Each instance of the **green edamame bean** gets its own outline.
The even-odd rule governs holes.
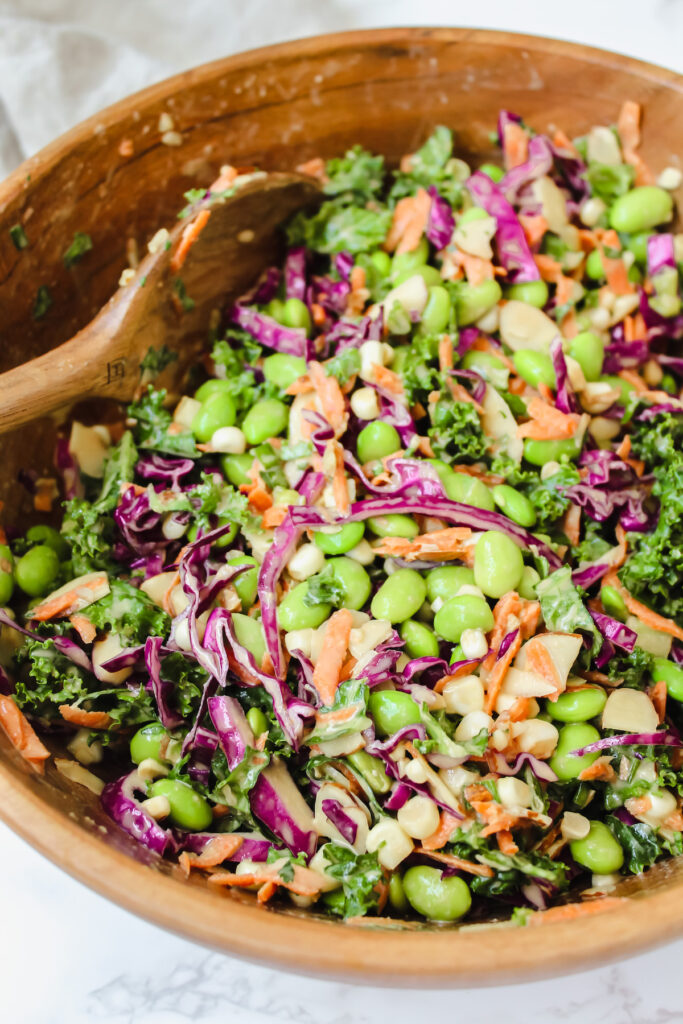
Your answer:
[[[250,478],[248,474],[252,466],[255,457],[249,453],[242,454],[227,454],[221,457],[221,464],[224,474],[229,482],[238,487],[243,484],[250,484]]]
[[[601,875],[611,874],[620,870],[623,865],[624,857],[623,849],[607,825],[600,821],[591,821],[589,833],[584,839],[574,840],[570,843],[570,851],[573,858],[576,862],[593,873]]]
[[[460,589],[465,585],[474,586],[474,573],[472,569],[464,566],[442,566],[431,570],[427,574],[427,594],[429,602],[433,602],[439,597],[443,602],[457,595]]]
[[[506,516],[523,527],[532,527],[537,519],[535,508],[527,497],[509,485],[502,484],[494,487],[492,492],[495,503]]]
[[[323,553],[330,555],[342,555],[354,548],[362,539],[364,534],[364,523],[360,522],[344,523],[344,525],[332,531],[318,530],[313,532],[313,540]]]
[[[479,597],[472,595],[453,596],[445,602],[436,614],[434,620],[434,628],[437,634],[447,640],[455,643],[459,641],[465,629],[479,628],[487,632],[493,628],[494,622],[492,611],[486,601]]]
[[[604,344],[601,338],[591,331],[582,331],[571,340],[569,351],[569,355],[579,363],[587,381],[594,382],[599,379],[604,359]]]
[[[13,570],[14,560],[11,550],[8,545],[0,545],[0,606],[7,604],[11,597],[14,589],[14,581]]]
[[[394,356],[391,367],[393,371],[400,374],[403,370],[407,358],[410,352],[410,346],[403,345],[401,346],[397,346],[394,350]]]
[[[194,831],[205,831],[213,821],[211,806],[205,798],[196,792],[188,785],[176,779],[164,779],[156,780],[149,788],[149,796],[166,796],[170,806],[170,821],[179,827]]]
[[[596,728],[587,724],[578,723],[565,725],[560,731],[557,746],[549,762],[551,767],[556,773],[561,781],[566,781],[578,777],[580,773],[597,759],[599,752],[595,752],[577,756],[573,752],[599,740],[601,735]],[[552,709],[547,708],[549,714]]]
[[[228,560],[229,565],[234,566],[251,565],[254,569],[248,569],[235,578],[232,584],[241,602],[242,608],[246,609],[252,606],[257,595],[258,573],[258,562],[252,556],[242,555],[238,555]]]
[[[502,289],[496,280],[487,280],[476,286],[466,285],[459,285],[456,296],[456,305],[457,323],[461,326],[465,326],[478,320],[497,304],[502,296]]]
[[[600,378],[601,381],[607,383],[612,387],[620,391],[620,397],[617,401],[623,404],[629,400],[629,396],[636,390],[632,384],[616,375],[602,375]]]
[[[262,626],[260,620],[241,613],[233,613],[232,617],[235,634],[238,642],[252,654],[256,663],[260,668],[266,650],[265,639]]]
[[[427,590],[425,581],[416,570],[403,568],[398,570],[386,579],[374,596],[371,606],[371,611],[374,618],[387,620],[393,623],[402,622],[414,616],[424,602]]]
[[[203,401],[199,410],[193,420],[191,426],[192,432],[199,442],[207,443],[219,428],[234,425],[236,418],[236,409],[234,401],[230,395],[221,391],[215,391]]]
[[[420,241],[415,249],[409,252],[397,253],[393,257],[391,264],[391,276],[393,281],[404,272],[426,264],[429,257],[429,245],[427,239],[423,237]]]
[[[431,265],[421,265],[405,270],[395,278],[395,287],[416,276],[421,277],[429,289],[434,286],[441,286],[442,279],[438,270]]]
[[[431,657],[439,657],[439,645],[435,634],[425,625],[414,620],[410,619],[403,622],[400,629],[400,635],[405,643],[405,652],[410,658]]]
[[[660,388],[666,391],[670,394],[676,396],[678,391],[678,386],[676,380],[672,374],[668,373],[664,373],[660,383]]]
[[[393,909],[400,913],[404,913],[408,908],[408,903],[405,894],[400,873],[394,870],[389,880],[388,895],[389,902]]]
[[[664,681],[666,684],[668,694],[674,699],[678,701],[683,701],[683,669],[666,658],[654,658],[652,672],[652,677],[655,682]]]
[[[407,899],[413,909],[427,919],[439,921],[453,921],[465,915],[471,907],[471,894],[464,880],[456,875],[448,877],[443,875],[441,869],[423,865],[418,865],[408,869],[403,877],[403,888]]]
[[[265,309],[266,313],[272,317],[280,323],[284,323],[284,301],[278,298],[274,298],[266,305]]]
[[[442,460],[434,458],[426,460],[434,469],[441,482],[444,483],[454,475],[454,472],[449,465]]]
[[[551,717],[559,721],[570,723],[584,722],[595,717],[601,713],[605,705],[607,698],[605,691],[598,687],[592,687],[579,690],[567,691],[561,694],[555,702],[547,701],[546,708]]]
[[[381,420],[374,420],[366,425],[358,435],[356,448],[359,461],[364,464],[381,459],[401,449],[401,440],[397,430],[392,425]]]
[[[580,451],[580,447],[574,438],[560,440],[546,441],[535,440],[527,438],[524,442],[524,458],[533,465],[542,466],[551,461],[561,462],[576,458]]]
[[[280,603],[277,614],[279,627],[288,632],[308,628],[317,628],[328,618],[332,610],[332,604],[324,603],[316,605],[305,605],[304,599],[308,591],[309,581],[305,580],[289,590]]]
[[[600,591],[600,598],[604,609],[607,614],[621,621],[626,621],[629,614],[628,609],[622,596],[614,587],[607,585],[603,585]]]
[[[343,607],[353,610],[359,610],[367,603],[372,587],[369,575],[360,563],[354,559],[341,556],[327,560],[326,569],[341,583],[344,593]]]
[[[202,528],[202,533],[205,534],[216,528],[227,525],[231,527],[226,533],[213,542],[212,546],[219,548],[224,548],[229,546],[234,539],[238,531],[238,524],[225,517],[218,517],[215,526]],[[199,532],[197,524],[193,524],[187,532],[187,537],[189,541],[193,541],[197,539]]]
[[[297,298],[291,298],[285,301],[282,313],[282,321],[284,325],[293,328],[302,328],[309,334],[311,327],[311,318],[310,313],[305,303],[301,300]]]
[[[381,691],[374,690],[370,694],[368,701],[368,712],[374,721],[377,732],[382,736],[389,736],[405,726],[421,722],[419,707],[410,695],[404,692],[387,690]]]
[[[252,707],[247,711],[246,716],[248,722],[254,734],[255,738],[257,738],[264,733],[268,732],[268,723],[264,714],[260,708]]]
[[[479,169],[482,173],[486,174],[495,183],[500,182],[504,176],[504,172],[503,169],[496,165],[491,163],[482,164]]]
[[[276,353],[267,357],[263,361],[262,367],[265,378],[268,382],[275,384],[283,390],[287,388],[297,379],[306,373],[306,362],[303,358],[281,353]]]
[[[637,187],[617,198],[612,205],[609,214],[609,225],[618,231],[633,233],[642,232],[669,221],[673,215],[673,200],[670,193],[657,186],[646,185]]]
[[[390,275],[392,267],[392,260],[388,253],[381,250],[377,250],[370,255],[370,260],[381,277],[387,277]],[[428,246],[427,246],[425,259],[428,255]]]
[[[594,249],[589,255],[586,260],[585,267],[585,273],[590,279],[599,282],[604,281],[606,276],[603,261],[602,254],[599,249]]]
[[[541,382],[554,389],[557,385],[556,376],[550,356],[544,353],[529,349],[521,349],[513,353],[512,358],[516,371],[527,383],[536,388]]]
[[[521,581],[517,589],[520,596],[527,600],[536,600],[536,587],[540,579],[540,574],[531,566],[525,566]]]
[[[373,791],[380,794],[388,792],[391,787],[391,781],[387,775],[383,761],[369,754],[365,750],[361,750],[348,755],[346,759],[363,777]]]
[[[451,476],[443,482],[447,496],[452,500],[492,512],[495,508],[495,501],[489,488],[478,479],[466,473],[452,472]]]
[[[452,307],[450,296],[447,290],[442,285],[438,284],[429,287],[428,293],[429,297],[421,318],[421,327],[425,333],[438,334],[446,330],[450,322]]]
[[[132,737],[130,741],[130,753],[132,761],[136,764],[140,764],[144,760],[150,758],[160,762],[164,761],[161,751],[161,744],[167,740],[168,734],[161,722],[151,722],[142,726]]]
[[[461,214],[458,219],[458,226],[465,225],[474,221],[486,219],[489,216],[484,209],[480,207],[472,206]]]
[[[518,300],[537,308],[543,308],[548,300],[548,287],[545,281],[539,280],[537,281],[527,282],[510,285],[506,290],[506,298],[513,300]]]
[[[395,513],[391,513],[382,516],[370,517],[366,522],[371,532],[380,537],[399,537],[411,539],[419,534],[419,528],[415,520],[406,515]]]
[[[470,349],[465,355],[462,361],[463,368],[475,370],[487,379],[491,371],[497,374],[503,372],[508,374],[507,366],[497,357],[487,352],[480,352],[474,349]]]
[[[229,393],[231,389],[231,383],[227,380],[215,378],[210,378],[201,385],[197,390],[194,395],[195,400],[203,403],[207,398],[214,394],[222,392]]]
[[[524,566],[521,550],[507,535],[495,530],[483,532],[476,543],[474,559],[474,573],[475,583],[488,597],[499,598],[509,591],[515,590],[520,582],[523,574]]]
[[[260,444],[269,438],[278,436],[284,431],[288,424],[289,410],[286,404],[276,399],[264,399],[259,401],[249,410],[242,424],[242,430],[249,446]]]
[[[20,588],[30,597],[38,597],[44,595],[49,589],[59,572],[59,558],[57,554],[52,548],[45,545],[37,545],[24,554],[15,564],[14,577]]]
[[[51,526],[44,524],[38,524],[29,528],[26,534],[26,539],[31,545],[42,544],[53,549],[62,561],[69,557],[69,545],[58,531]]]
[[[650,232],[643,232],[628,236],[625,241],[625,248],[634,255],[636,262],[643,265],[647,265],[647,244],[650,236]]]

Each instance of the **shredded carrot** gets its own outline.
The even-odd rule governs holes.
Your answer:
[[[453,340],[451,336],[447,334],[443,334],[440,339],[438,347],[439,367],[441,373],[453,368]]]
[[[50,753],[38,737],[23,713],[9,696],[0,694],[0,725],[19,754],[36,770],[42,774],[44,770],[44,761],[50,757]]]
[[[503,132],[503,152],[505,168],[509,170],[525,163],[528,158],[528,147],[529,141],[527,133],[521,125],[515,122],[510,121],[505,124]]]
[[[603,246],[599,246],[602,254],[602,261],[609,290],[618,296],[632,294],[635,290],[634,285],[628,278],[628,272],[622,258],[610,258],[606,256]]]
[[[353,626],[353,615],[347,608],[341,608],[336,611],[328,621],[325,633],[325,643],[313,673],[313,683],[322,701],[329,705],[333,704],[340,679],[340,673],[348,651],[350,633]]]
[[[432,202],[431,195],[423,188],[419,188],[415,196],[406,196],[398,201],[394,210],[392,222],[384,244],[384,249],[389,252],[404,253],[414,251],[419,244],[426,228]]]
[[[326,164],[324,159],[320,157],[314,157],[297,165],[296,169],[299,173],[307,175],[316,179],[323,184],[329,180],[326,174]]]
[[[308,374],[322,406],[323,413],[335,433],[335,437],[339,437],[346,429],[348,422],[348,414],[344,397],[338,382],[334,376],[328,376],[320,363],[313,361],[308,364]]]
[[[301,394],[307,394],[313,392],[313,386],[308,374],[304,374],[292,382],[288,387],[285,392],[288,395],[295,396]]]
[[[59,711],[63,719],[71,724],[86,728],[99,729],[108,729],[112,721],[111,717],[108,713],[99,711],[87,711],[82,708],[64,704],[59,706]]]
[[[107,581],[106,573],[96,573],[89,579],[83,579],[73,588],[57,591],[31,610],[30,616],[33,620],[42,621],[73,614],[95,599],[91,595],[97,592]]]
[[[424,845],[415,848],[414,852],[417,854],[422,854],[434,860],[456,869],[482,877],[493,877],[494,873],[490,867],[449,854],[437,852]]]
[[[629,611],[647,625],[656,630],[671,635],[679,640],[683,640],[683,628],[679,626],[672,620],[664,617],[654,612],[631,595],[618,578],[617,572],[613,570],[603,578],[603,585],[608,585],[614,587],[623,599]]]
[[[527,926],[538,926],[550,923],[558,923],[569,922],[585,916],[590,916],[614,909],[627,901],[622,897],[602,897],[579,903],[572,903],[554,907],[544,911],[534,913],[528,918]]]
[[[517,429],[518,437],[539,440],[550,440],[567,439],[573,437],[576,432],[580,417],[572,413],[564,413],[540,398],[534,397],[528,402],[527,411],[530,417],[530,421],[520,425]]]
[[[435,684],[434,689],[435,693],[442,693],[448,683],[461,677],[470,674],[472,670],[472,666],[465,663],[441,679]]]
[[[640,128],[641,108],[639,103],[627,100],[622,105],[617,122],[617,128],[622,147],[623,155],[626,162],[635,168],[636,174],[635,181],[636,185],[650,184],[654,179],[653,174],[637,151],[640,141]]]
[[[553,143],[555,147],[565,150],[573,156],[577,156],[579,155],[577,150],[573,143],[562,129],[557,128],[555,131],[553,137]]]
[[[273,505],[272,497],[267,488],[260,475],[258,460],[254,459],[251,467],[247,474],[251,481],[251,484],[241,484],[239,490],[246,495],[249,503],[255,511],[263,513]]]
[[[601,781],[611,782],[615,781],[617,777],[615,772],[610,763],[610,757],[606,755],[598,759],[580,772],[578,778],[582,781],[600,780]]]
[[[204,208],[197,215],[183,230],[180,241],[177,248],[170,261],[170,267],[173,273],[177,273],[182,267],[192,247],[196,242],[207,223],[211,215],[211,210]]]
[[[666,715],[667,687],[664,680],[659,680],[649,691],[650,698],[657,712],[660,723],[664,722]]]
[[[374,549],[375,553],[389,557],[399,557],[409,561],[420,559],[459,559],[470,565],[473,565],[474,551],[471,543],[472,531],[467,527],[451,527],[418,536],[411,540],[397,537],[384,537]]]
[[[344,450],[339,441],[331,440],[328,444],[329,448],[333,451],[335,468],[333,480],[333,493],[337,508],[340,514],[344,515],[348,514],[350,504],[344,460]]]
[[[36,479],[35,488],[33,499],[33,504],[36,511],[48,513],[52,511],[53,503],[59,493],[55,478],[50,477]]]
[[[630,435],[627,434],[620,443],[616,450],[615,454],[622,459],[626,459],[630,453],[631,449],[631,442]]]
[[[532,249],[540,244],[545,234],[549,229],[548,223],[545,217],[541,215],[527,215],[519,214],[518,219],[524,232],[527,243]]]
[[[188,877],[191,869],[195,868],[200,870],[211,869],[218,866],[232,857],[243,844],[243,837],[235,834],[228,833],[214,837],[209,841],[200,854],[195,854],[184,852],[178,860]]]
[[[446,384],[453,398],[457,402],[463,402],[472,405],[478,413],[482,414],[483,408],[466,389],[465,387],[457,382],[452,377],[446,377]]]
[[[320,891],[321,880],[316,872],[297,864],[292,864],[293,876],[290,880],[283,879],[279,873],[278,864],[275,862],[271,864],[258,864],[253,873],[237,874],[228,871],[216,872],[208,877],[208,881],[213,884],[228,887],[251,887],[255,885],[262,886],[273,883],[302,896],[316,896]]]
[[[503,656],[497,659],[490,671],[483,668],[480,673],[487,688],[485,710],[490,715],[494,709],[508,669],[519,651],[521,646],[521,635],[518,631]]]
[[[529,712],[531,705],[529,697],[518,697],[506,713],[508,721],[513,722],[525,721],[529,716]]]
[[[220,173],[210,186],[209,191],[213,193],[225,191],[233,184],[239,173],[236,167],[230,165],[224,165],[221,169]]]
[[[539,676],[549,685],[554,687],[555,693],[550,695],[549,699],[554,702],[565,687],[558,674],[554,662],[541,637],[537,637],[529,640],[525,647],[527,669]]]
[[[443,809],[440,813],[440,821],[436,830],[429,836],[422,840],[422,846],[425,850],[434,851],[441,849],[449,840],[452,833],[460,824],[461,820]]]
[[[496,836],[499,848],[501,852],[507,855],[512,856],[519,852],[519,848],[513,838],[511,831],[503,829],[497,832]]]
[[[462,253],[460,257],[468,283],[475,287],[487,280],[492,280],[495,276],[495,270],[494,265],[491,261],[478,256],[467,253]]]
[[[325,309],[318,303],[312,303],[310,307],[312,319],[314,324],[319,327],[322,327],[325,323],[327,316]]]
[[[274,529],[283,522],[287,515],[287,508],[284,506],[276,506],[272,505],[264,510],[261,523],[263,529]]]
[[[565,514],[563,525],[563,530],[569,541],[572,546],[578,545],[580,538],[581,512],[581,506],[570,504]]]
[[[373,366],[375,382],[381,387],[393,394],[401,396],[404,392],[403,382],[401,376],[387,367],[377,364]]]

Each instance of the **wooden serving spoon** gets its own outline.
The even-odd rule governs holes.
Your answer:
[[[173,228],[157,250],[146,255],[127,284],[120,287],[92,321],[68,341],[41,356],[0,375],[0,433],[84,399],[98,397],[130,402],[141,381],[141,362],[149,350],[165,346],[179,355],[173,366],[173,378],[177,383],[205,345],[211,314],[242,295],[266,267],[278,261],[283,243],[277,228],[294,212],[319,200],[320,188],[313,179],[292,173],[257,173],[231,194],[200,201]],[[200,230],[188,249],[189,236]]]

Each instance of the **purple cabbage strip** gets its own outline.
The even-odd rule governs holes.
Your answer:
[[[518,627],[508,632],[503,638],[496,656],[496,660],[500,659],[505,655],[512,644],[515,640],[519,631]]]
[[[180,480],[194,469],[195,465],[194,460],[187,458],[178,458],[163,456],[153,452],[141,457],[135,467],[135,473],[146,480],[150,480],[156,483],[165,483],[170,484],[170,489],[181,490]]]
[[[413,792],[411,788],[403,782],[395,782],[391,790],[389,795],[384,804],[384,809],[390,811],[398,811],[407,801],[411,796]]]
[[[572,572],[572,581],[575,586],[580,587],[585,590],[589,588],[610,571],[611,566],[605,562],[595,562],[584,567],[577,569]]]
[[[306,331],[302,328],[290,328],[282,325],[272,317],[259,312],[251,307],[236,303],[232,308],[229,315],[231,321],[248,332],[260,343],[266,347],[282,353],[305,358],[307,354],[307,340]]]
[[[499,147],[503,147],[505,138],[505,127],[509,124],[521,124],[523,120],[521,116],[511,111],[504,109],[500,109],[497,124],[497,138]]]
[[[574,392],[569,381],[568,371],[562,346],[562,340],[559,335],[550,343],[550,353],[556,377],[556,406],[562,413],[578,413],[578,406]]]
[[[294,298],[304,301],[306,296],[306,249],[302,245],[287,251],[284,268],[285,290],[287,299]]]
[[[522,228],[512,207],[500,190],[484,172],[477,171],[467,180],[466,185],[475,202],[497,221],[496,238],[499,262],[508,272],[510,282],[517,283],[536,281],[540,279],[540,274],[529,248]]]
[[[660,732],[648,733],[637,733],[606,737],[571,752],[572,756],[581,756],[587,753],[593,753],[624,745],[667,746],[683,748],[683,741],[682,739],[665,730]]]
[[[485,396],[486,390],[486,381],[476,371],[464,369],[458,369],[456,370],[450,370],[449,374],[458,378],[467,379],[474,381],[474,385],[472,395],[475,401],[481,404]]]
[[[482,332],[477,327],[466,327],[459,330],[456,350],[459,357],[462,358],[476,342]]]
[[[630,342],[624,341],[613,341],[605,347],[605,357],[602,372],[606,374],[617,374],[623,369],[634,368],[646,362],[650,357],[650,349],[646,340],[635,340]]]
[[[2,665],[0,665],[0,695],[9,696],[15,692],[14,683],[10,678]]]
[[[354,264],[354,257],[349,251],[342,251],[334,255],[334,265],[337,272],[342,280],[348,281],[350,277]]]
[[[74,641],[67,637],[58,635],[52,636],[42,636],[21,626],[10,617],[4,609],[0,608],[0,624],[5,625],[33,640],[44,642],[51,639],[56,649],[79,667],[93,673],[92,662],[87,654]]]
[[[518,166],[507,171],[499,185],[507,201],[512,204],[519,200],[521,191],[536,179],[548,175],[553,166],[553,152],[549,140],[544,135],[537,135],[529,141],[529,153],[527,161]]]
[[[621,622],[603,613],[591,611],[590,614],[598,629],[604,638],[619,647],[630,653],[634,649],[637,639],[637,633]]]
[[[265,304],[275,297],[278,288],[282,277],[282,273],[280,269],[274,265],[265,270],[253,289],[241,297],[240,302],[243,304]]]
[[[538,779],[548,782],[555,782],[558,778],[556,774],[547,763],[526,752],[517,755],[513,763],[509,764],[501,753],[493,755],[494,770],[500,775],[509,776],[518,775],[525,763],[529,765],[533,773]]]
[[[670,652],[672,661],[677,665],[683,666],[683,643],[675,639],[672,644],[671,652]]]
[[[245,833],[235,832],[230,835],[242,837],[243,841],[240,846],[227,860],[236,864],[244,860],[252,860],[258,862],[266,862],[269,851],[276,848],[272,842],[264,838],[257,833]],[[226,833],[188,833],[173,829],[173,835],[181,849],[196,854],[201,854],[214,839],[222,839]]]
[[[427,239],[439,250],[444,248],[450,243],[455,225],[453,213],[450,205],[439,193],[434,185],[428,186],[428,192],[432,200],[429,211],[426,232]]]
[[[106,785],[101,795],[101,804],[105,812],[125,831],[142,845],[162,856],[166,851],[177,853],[178,845],[172,833],[164,828],[150,815],[142,807],[135,795],[135,790],[144,791],[145,785],[136,770]]]
[[[339,354],[349,348],[359,348],[366,340],[381,340],[383,331],[383,318],[381,314],[374,318],[365,315],[359,322],[345,319],[340,319],[326,335],[328,344],[335,346],[336,353]]]
[[[683,414],[683,407],[671,403],[664,403],[651,406],[638,413],[634,419],[645,422],[655,418],[659,415],[666,413],[670,413],[675,415],[679,415]]]
[[[75,497],[82,497],[85,492],[81,481],[79,467],[74,457],[69,450],[69,440],[65,437],[59,437],[56,443],[54,457],[54,464],[62,479],[64,497],[69,500]]]
[[[668,268],[677,270],[674,243],[674,236],[670,233],[662,233],[660,234],[651,234],[647,241],[647,258],[648,274],[651,279],[663,269]]]
[[[316,276],[307,290],[306,296],[309,307],[314,303],[319,304],[329,313],[341,316],[345,312],[349,295],[351,290],[350,285],[345,279],[337,281],[328,276],[322,277]]]
[[[255,742],[255,737],[240,703],[234,698],[227,696],[216,696],[209,699],[207,703],[209,714],[218,734],[218,740],[227,760],[230,771],[234,770],[244,759],[248,747],[254,748]]]
[[[334,799],[326,799],[322,801],[322,811],[329,820],[337,829],[346,842],[351,846],[355,843],[358,829],[356,822],[349,816],[340,802]]]

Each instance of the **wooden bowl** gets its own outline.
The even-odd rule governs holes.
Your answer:
[[[184,73],[125,100],[76,127],[19,168],[0,188],[0,371],[62,343],[88,321],[115,289],[131,239],[142,248],[157,228],[173,221],[188,188],[211,182],[223,162],[285,170],[314,155],[332,156],[356,141],[397,161],[401,154],[414,149],[437,123],[452,125],[461,155],[489,156],[489,135],[501,106],[520,112],[539,131],[556,124],[575,136],[596,123],[612,123],[624,98],[640,101],[645,109],[643,154],[655,168],[671,163],[683,137],[683,79],[671,72],[610,53],[571,44],[506,33],[452,29],[391,29],[320,37],[254,51]],[[51,767],[41,779],[16,757],[2,735],[0,739],[0,816],[31,844],[79,880],[147,919],[217,949],[300,972],[374,984],[444,986],[503,983],[591,967],[670,939],[683,933],[683,862],[668,861],[620,887],[630,898],[599,915],[521,929],[489,926],[401,928],[347,925],[293,909],[264,910],[247,895],[209,892],[200,879],[183,880],[177,868],[151,857],[104,817],[91,793],[71,785]],[[27,523],[31,507],[16,481],[19,468],[51,469],[54,421],[39,421],[3,438],[0,489],[5,524]],[[77,230],[91,234],[94,248],[74,269],[66,270],[62,257]],[[41,319],[33,318],[37,288],[48,286],[53,304]],[[13,246],[8,229],[21,223],[31,244],[21,253]],[[173,118],[172,135],[164,135],[163,113]]]

